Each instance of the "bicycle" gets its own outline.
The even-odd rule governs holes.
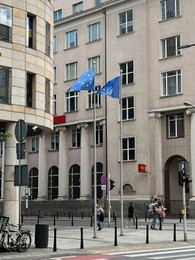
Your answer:
[[[25,231],[20,229],[21,227],[22,226],[18,225],[9,224],[9,217],[4,216],[0,216],[0,235],[1,233],[0,242],[0,251],[16,251],[23,252],[27,251],[30,247],[31,243],[32,240],[30,231],[29,230],[25,230]]]

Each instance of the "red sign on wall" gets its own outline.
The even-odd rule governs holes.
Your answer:
[[[59,116],[54,116],[54,125],[64,123],[66,122],[66,116],[65,115],[61,115]]]
[[[144,164],[138,164],[138,172],[146,173],[146,165]]]

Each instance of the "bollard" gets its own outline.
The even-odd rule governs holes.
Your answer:
[[[91,220],[90,227],[92,227],[93,219],[93,215],[91,215]]]
[[[81,213],[81,217],[83,220],[83,209]]]
[[[180,224],[182,220],[182,215],[180,211],[179,216]]]
[[[59,216],[59,214],[58,210],[56,214],[57,220]]]
[[[146,244],[149,244],[149,225],[146,225]]]
[[[115,220],[114,218],[115,224],[116,226],[117,224],[117,218],[115,214]]]
[[[162,230],[162,218],[163,217],[159,216],[159,225],[160,223],[159,229]]]
[[[176,241],[176,223],[174,223],[174,228],[173,241]]]
[[[83,238],[83,227],[80,228],[81,232],[81,236],[80,249],[84,249]]]
[[[73,214],[72,217],[71,226],[74,226],[73,219]]]
[[[54,228],[54,237],[53,250],[55,253],[57,251],[56,238],[56,228]]]
[[[114,246],[117,246],[117,225],[115,223],[115,228],[114,226],[115,230],[114,242]]]
[[[55,213],[54,216],[53,224],[55,227],[56,224],[55,217]]]
[[[69,216],[68,214],[70,220],[70,209],[69,211]]]
[[[135,228],[138,229],[138,217],[136,215],[136,224]]]
[[[145,223],[147,220],[147,212],[145,212]]]
[[[113,212],[113,222],[115,219],[115,212]]]
[[[37,223],[39,223],[39,215],[38,213],[37,219]]]

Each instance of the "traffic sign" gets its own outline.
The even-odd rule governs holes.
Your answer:
[[[19,143],[24,141],[26,139],[27,133],[27,125],[24,120],[20,119],[16,124],[15,129],[15,135],[16,139]]]
[[[101,183],[102,185],[106,185],[107,180],[106,177],[107,176],[102,175],[101,178]]]
[[[101,190],[106,190],[106,185],[101,185]]]

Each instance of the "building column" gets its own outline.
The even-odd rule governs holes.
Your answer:
[[[191,191],[191,196],[193,197],[190,199],[195,201],[195,111],[192,110],[191,113],[191,130],[190,134],[191,140],[191,176],[192,180],[191,187],[192,188]]]
[[[82,124],[84,125],[80,125],[77,127],[81,127],[81,162],[80,181],[80,198],[83,199],[89,199],[91,191],[91,173],[89,167],[89,139],[87,135],[87,132],[88,124]]]
[[[59,186],[58,199],[68,199],[69,195],[69,172],[67,168],[67,144],[66,135],[65,130],[66,132],[66,128],[65,127],[61,129],[59,129]]]
[[[14,133],[15,133],[15,123],[8,123],[10,124],[6,124],[6,131],[9,131],[12,135],[12,137],[8,138],[6,138],[5,147],[5,159],[4,190],[4,194],[3,213],[4,215],[10,217],[9,222],[14,224],[18,224],[19,222],[19,187],[15,187],[14,184],[14,175],[15,165],[17,165],[16,146],[16,141]]]
[[[47,153],[45,135],[43,135],[39,137],[39,155],[38,170],[39,168],[38,177],[38,200],[43,200],[48,198],[48,180],[47,163]]]

